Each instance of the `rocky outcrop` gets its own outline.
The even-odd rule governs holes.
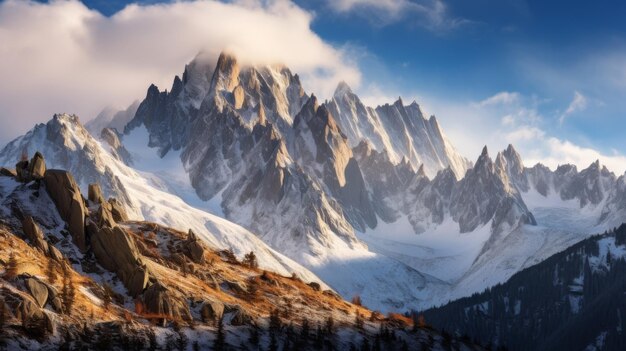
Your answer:
[[[110,209],[112,216],[113,219],[117,222],[125,222],[129,220],[129,218],[124,206],[120,201],[115,198],[109,198],[108,203],[110,205]]]
[[[8,169],[4,167],[0,167],[0,176],[11,177],[15,178],[17,175],[16,171],[13,169]]]
[[[135,296],[141,294],[148,284],[150,275],[142,260],[141,256],[133,240],[128,233],[118,226],[112,228],[106,227],[100,229],[91,237],[91,245],[94,253],[99,263],[105,268],[111,271],[116,272],[118,276],[128,290],[130,295]]]
[[[200,311],[202,317],[205,321],[210,320],[216,320],[221,319],[224,313],[225,307],[223,303],[218,301],[214,301],[205,301],[202,305]]]
[[[105,199],[102,193],[102,190],[98,183],[93,183],[88,185],[88,200],[96,204],[101,204],[105,202]]]
[[[25,284],[29,292],[33,297],[39,306],[43,308],[46,304],[48,300],[48,290],[47,286],[37,279],[32,278],[28,278],[25,280]]]
[[[42,154],[37,151],[28,165],[28,169],[31,177],[35,180],[43,179],[46,171],[46,166],[44,158]]]
[[[110,150],[113,156],[128,165],[132,165],[132,157],[128,151],[121,142],[118,133],[115,129],[111,128],[103,128],[100,133],[100,138],[110,146]]]
[[[33,180],[40,180],[43,178],[46,171],[46,166],[44,158],[42,154],[37,151],[30,162],[26,159],[19,161],[16,165],[16,179],[21,182],[27,183]]]
[[[70,233],[76,246],[83,252],[87,252],[87,242],[85,234],[85,219],[87,212],[80,190],[72,174],[67,171],[61,170],[47,170],[43,179],[48,193],[54,202],[61,218],[67,222]]]
[[[37,248],[43,252],[47,254],[49,250],[48,244],[44,238],[43,233],[38,225],[34,221],[32,217],[28,216],[22,221],[22,226],[24,233],[33,246]]]
[[[32,217],[26,216],[22,222],[22,225],[24,233],[33,246],[40,250],[49,257],[59,262],[63,260],[63,256],[59,250],[53,245],[46,241],[41,230],[39,226]]]
[[[187,239],[184,241],[183,246],[185,249],[185,253],[193,262],[200,263],[204,262],[204,257],[205,249],[201,242],[190,228]]]
[[[252,325],[254,322],[254,318],[244,309],[238,305],[232,306],[227,306],[226,312],[233,314],[229,323],[233,326]]]
[[[116,222],[114,218],[112,213],[112,209],[109,203],[103,202],[98,208],[95,218],[97,224],[99,228],[107,227],[111,228],[116,226]]]
[[[32,297],[28,295],[15,293],[5,288],[1,292],[11,314],[21,321],[26,330],[31,333],[31,329],[45,328],[49,332],[54,332],[54,323],[50,318]],[[32,330],[38,334],[42,331]]]
[[[159,282],[156,283],[147,288],[143,295],[144,306],[148,314],[156,315],[160,318],[176,320],[191,320],[192,318],[186,301],[171,290]]]

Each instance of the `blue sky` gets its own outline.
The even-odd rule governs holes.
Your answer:
[[[515,144],[529,162],[539,161],[553,165],[567,161],[582,165],[597,157],[622,173],[626,167],[626,143],[623,136],[626,125],[626,26],[626,2],[613,0],[598,2],[582,1],[496,0],[415,0],[295,0],[300,10],[310,16],[309,29],[358,68],[361,78],[354,88],[370,104],[389,102],[401,94],[406,102],[416,99],[428,113],[436,114],[445,131],[462,153],[473,160],[484,143],[498,150],[510,142]],[[117,16],[127,5],[128,1],[84,0],[86,6],[108,17]],[[140,6],[147,8],[160,1],[139,1]]]

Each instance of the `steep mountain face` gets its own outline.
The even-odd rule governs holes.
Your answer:
[[[444,306],[422,312],[427,322],[453,332],[467,335],[494,346],[503,345],[512,350],[555,350],[578,349],[611,350],[622,349],[626,342],[622,327],[626,312],[623,296],[626,291],[626,224],[611,232],[591,237],[539,263],[512,276],[507,282],[470,297],[458,300]]]
[[[346,274],[349,284],[344,287],[336,272],[327,267],[332,264],[342,266],[347,273],[360,266],[357,261],[377,262],[386,267],[370,273],[389,282],[389,267],[401,265],[400,271],[413,276],[406,279],[425,289],[407,293],[422,302],[427,290],[435,286],[447,286],[440,279],[450,282],[463,275],[482,251],[491,236],[505,235],[521,226],[535,222],[509,178],[502,162],[494,163],[487,155],[479,159],[480,165],[468,172],[470,163],[456,153],[441,131],[435,118],[425,119],[417,103],[406,106],[400,101],[373,109],[365,107],[347,85],[340,84],[332,100],[320,105],[315,97],[304,92],[297,76],[280,66],[258,67],[240,66],[234,57],[222,53],[214,68],[191,72],[188,67],[198,66],[197,60],[188,65],[182,80],[176,79],[171,92],[159,92],[154,86],[150,88],[134,119],[125,129],[127,139],[132,139],[137,130],[146,129],[150,137],[149,146],[157,147],[161,156],[172,150],[179,153],[194,189],[201,199],[218,205],[224,216],[258,234],[266,243],[318,273],[342,294],[372,294],[373,287],[361,288],[354,275]],[[467,239],[473,243],[452,253],[434,239],[439,231],[446,231],[445,237],[480,231]],[[418,258],[419,251],[407,255],[395,242],[395,235],[404,235],[405,240],[430,250],[427,259]],[[441,268],[436,268],[439,259],[459,261],[458,266],[440,276]],[[191,81],[205,87],[192,101],[185,92]],[[395,308],[404,305],[395,293],[381,299]],[[371,232],[385,239],[394,249],[369,239]],[[397,228],[404,221],[409,222],[409,228]],[[426,271],[431,277],[417,273],[414,269]],[[192,79],[193,73],[202,77]],[[415,233],[429,233],[421,237]]]
[[[507,170],[502,154],[498,155],[495,163],[490,159],[486,146],[474,166],[459,183],[458,187],[452,196],[452,202],[451,213],[454,220],[458,221],[461,232],[470,232],[476,229],[479,225],[483,225],[491,221],[493,232],[497,233],[526,224],[536,224],[534,217],[528,210],[516,188],[512,185],[508,177]]]
[[[220,249],[229,248],[239,256],[254,250],[257,254],[260,266],[284,274],[296,273],[306,280],[320,280],[308,270],[272,249],[255,235],[238,225],[190,206],[178,197],[170,193],[156,176],[144,172],[140,173],[129,167],[104,148],[80,123],[78,117],[67,115],[56,115],[46,124],[38,125],[26,134],[8,144],[0,153],[0,163],[9,167],[19,161],[23,153],[38,151],[45,155],[48,168],[66,169],[73,173],[78,184],[86,192],[88,184],[99,183],[105,195],[115,197],[126,209],[131,219],[152,221],[166,225],[193,229],[207,244]]]
[[[126,124],[133,119],[141,101],[135,101],[124,110],[117,110],[111,107],[107,107],[94,118],[88,121],[85,126],[92,135],[98,135],[103,129],[108,128],[114,129],[120,132],[123,131]]]
[[[425,118],[418,104],[414,102],[406,107],[400,98],[392,105],[387,104],[374,109],[364,106],[357,95],[353,93],[347,84],[343,82],[338,85],[332,99],[328,104],[328,109],[336,119],[341,129],[347,136],[351,147],[355,147],[363,140],[369,141],[374,149],[379,152],[386,151],[391,162],[397,165],[405,158],[415,170],[424,165],[425,174],[433,178],[439,170],[450,167],[458,179],[462,178],[471,164],[456,151],[443,134],[435,117]]]
[[[74,186],[57,186],[48,180],[50,174],[63,174],[66,179],[74,179],[67,171],[45,169],[43,155],[38,154],[26,163],[35,165],[27,178],[5,172],[0,175],[0,335],[3,348],[14,350],[51,349],[198,349],[215,350],[235,348],[258,349],[274,348],[308,350],[327,348],[342,350],[371,345],[386,350],[397,350],[417,347],[443,351],[452,342],[465,350],[484,350],[481,346],[434,330],[423,325],[414,325],[411,319],[397,313],[385,315],[345,301],[318,282],[306,283],[296,276],[284,276],[275,272],[259,269],[256,254],[250,252],[240,260],[229,250],[216,250],[198,238],[193,231],[183,232],[153,223],[123,219],[104,200],[97,184],[90,184],[87,200]],[[87,250],[77,245],[71,222],[64,219],[61,203],[55,200],[66,196],[76,197],[88,208],[80,224],[89,235],[85,237]]]

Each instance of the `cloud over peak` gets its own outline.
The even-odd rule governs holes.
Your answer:
[[[327,43],[311,30],[312,14],[288,1],[242,1],[231,3],[215,1],[188,1],[149,5],[132,4],[108,18],[75,0],[64,1],[58,0],[45,4],[32,1],[8,0],[0,4],[0,55],[3,59],[0,74],[7,83],[0,85],[0,118],[21,121],[0,131],[0,141],[4,142],[31,127],[34,123],[46,120],[55,112],[70,112],[79,114],[86,120],[94,116],[105,106],[111,104],[121,107],[144,95],[149,83],[155,83],[162,88],[169,88],[174,74],[182,73],[183,66],[200,51],[216,58],[223,49],[232,52],[245,64],[261,64],[284,63],[300,75],[306,88],[322,96],[330,96],[337,83],[343,80],[357,87],[360,80],[360,71],[346,57],[343,50]]]

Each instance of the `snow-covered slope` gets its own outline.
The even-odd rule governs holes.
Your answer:
[[[110,155],[100,143],[92,137],[80,123],[77,116],[63,115],[56,115],[46,124],[40,124],[23,136],[9,143],[0,153],[0,164],[10,167],[16,163],[23,151],[31,153],[38,151],[45,155],[48,168],[70,169],[85,194],[89,183],[100,182],[105,194],[119,199],[125,204],[132,219],[152,221],[171,227],[183,229],[189,228],[210,245],[216,248],[230,248],[239,257],[253,250],[258,257],[260,266],[287,275],[295,272],[306,281],[321,281],[314,274],[292,260],[270,248],[255,235],[240,226],[219,217],[193,207],[177,196],[166,191],[158,176],[148,173],[135,171]]]
[[[343,240],[312,244],[313,252],[297,251],[293,241],[285,241],[281,251],[300,253],[295,262],[268,246],[256,235],[236,224],[207,212],[220,210],[214,203],[201,201],[195,194],[176,152],[160,159],[153,150],[145,147],[148,137],[146,129],[137,128],[126,137],[133,141],[126,144],[136,168],[131,168],[116,158],[84,129],[76,116],[56,115],[49,123],[37,126],[25,135],[8,144],[0,153],[0,164],[10,167],[17,161],[24,150],[31,153],[36,150],[44,153],[49,168],[57,167],[71,170],[84,191],[90,182],[100,182],[106,194],[117,197],[126,205],[133,219],[152,221],[176,228],[192,228],[206,243],[218,248],[231,248],[238,257],[254,250],[262,267],[287,275],[294,272],[307,281],[319,281],[318,275],[327,284],[345,297],[350,298],[357,294],[373,308],[384,310],[402,310],[418,307],[421,301],[427,298],[430,286],[446,285],[436,279],[426,276],[399,262],[381,255],[370,252],[361,244],[350,245]],[[203,210],[194,207],[190,204],[199,205]]]

